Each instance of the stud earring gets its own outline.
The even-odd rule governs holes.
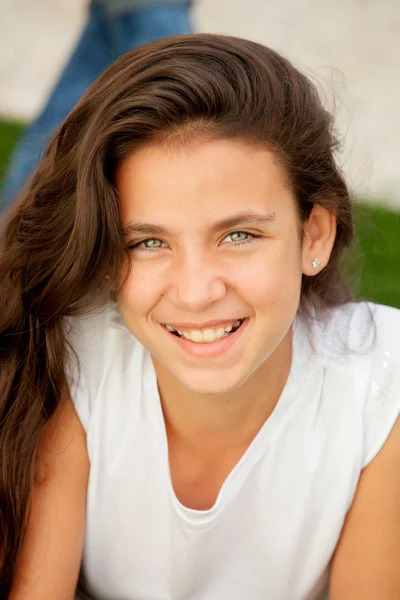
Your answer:
[[[109,275],[105,275],[105,279],[108,280],[112,279],[111,278],[111,276]]]
[[[320,266],[320,260],[317,258],[315,258],[312,263],[313,268],[316,269]]]

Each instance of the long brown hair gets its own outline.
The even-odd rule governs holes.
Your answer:
[[[333,157],[337,146],[331,115],[325,110],[312,83],[279,54],[255,42],[227,36],[201,34],[168,39],[144,46],[127,53],[98,78],[58,130],[24,195],[11,207],[0,241],[0,559],[1,599],[7,598],[25,531],[34,476],[35,454],[40,433],[57,408],[65,381],[66,342],[63,327],[64,317],[84,313],[108,299],[105,273],[116,275],[126,257],[120,229],[118,196],[114,181],[115,168],[135,148],[157,138],[184,140],[191,136],[206,135],[222,138],[239,138],[272,149],[285,167],[303,222],[316,202],[336,213],[337,235],[329,265],[314,277],[303,277],[301,306],[311,303],[329,307],[346,302],[351,297],[338,268],[342,252],[352,241],[352,209],[348,190]]]

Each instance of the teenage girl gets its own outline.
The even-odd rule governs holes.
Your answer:
[[[337,145],[330,117],[311,82],[286,59],[258,43],[232,37],[204,34],[162,40],[128,52],[99,77],[58,130],[24,197],[10,209],[1,237],[0,274],[1,395],[0,406],[0,599],[73,600],[77,587],[96,600],[317,600],[329,589],[329,600],[394,600],[400,596],[400,310],[353,300],[339,269],[343,251],[352,244],[352,198],[333,157]]]

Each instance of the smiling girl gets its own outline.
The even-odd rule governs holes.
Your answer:
[[[97,80],[57,132],[24,197],[12,209],[1,238],[0,277],[1,386],[0,415],[0,599],[73,600],[77,586],[97,600],[317,600],[329,588],[330,600],[393,600],[400,597],[400,310],[353,300],[339,269],[343,251],[351,245],[353,231],[351,197],[333,156],[336,146],[330,117],[309,80],[277,53],[256,43],[232,37],[204,34],[170,39],[138,48],[122,57]]]

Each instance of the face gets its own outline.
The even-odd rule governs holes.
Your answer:
[[[292,192],[286,182],[284,173],[271,152],[238,141],[214,140],[179,148],[153,144],[135,152],[121,166],[116,179],[121,201],[121,223],[126,233],[126,242],[130,249],[131,268],[118,297],[119,308],[127,326],[152,355],[154,360],[185,388],[198,394],[226,394],[238,389],[269,361],[288,337],[298,307],[304,259],[300,233],[301,229]],[[168,331],[163,325],[168,324],[184,333],[203,329],[209,321],[216,323],[207,327],[215,332],[240,319],[246,319],[239,329],[227,337],[208,343],[185,340]]]

